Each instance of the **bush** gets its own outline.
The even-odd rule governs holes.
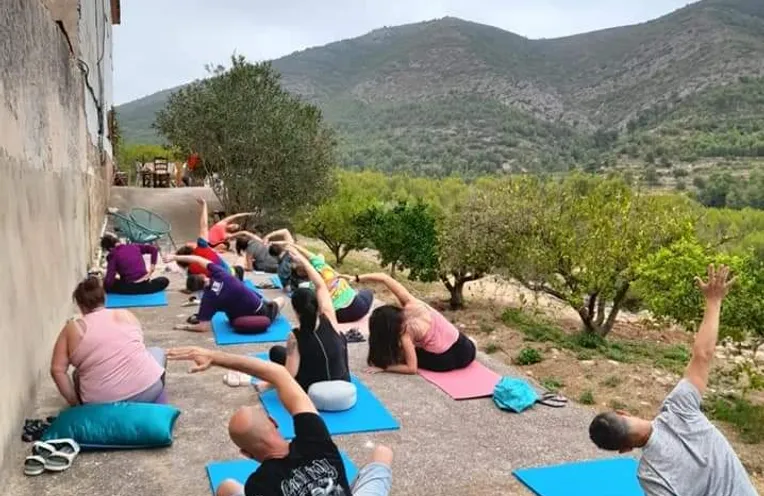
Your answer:
[[[622,379],[620,377],[613,375],[614,376],[610,376],[603,381],[602,385],[607,387],[614,388],[616,387],[622,383]]]
[[[744,399],[740,398],[725,398],[716,396],[712,398],[704,404],[704,408],[708,414],[712,419],[720,420],[732,424],[740,434],[742,440],[747,443],[756,444],[761,443],[764,439],[764,405],[755,405]]]
[[[541,353],[537,350],[533,348],[523,348],[515,359],[515,363],[519,365],[530,365],[538,363],[543,360]]]
[[[541,385],[546,389],[551,392],[555,393],[559,391],[563,386],[564,388],[564,383],[560,380],[551,376],[550,378],[546,378],[541,380]]]
[[[587,390],[583,392],[582,392],[578,399],[579,403],[586,405],[591,405],[595,404],[595,400],[593,394],[591,390]]]

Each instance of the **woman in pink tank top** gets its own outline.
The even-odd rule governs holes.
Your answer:
[[[73,294],[74,299],[83,315],[81,319],[69,321],[61,331],[54,347],[51,363],[51,374],[60,393],[70,405],[124,401],[143,402],[155,402],[162,394],[164,387],[164,354],[161,349],[145,347],[140,323],[129,311],[104,309],[105,293],[99,278],[89,277],[78,285]],[[70,366],[76,368],[72,378],[68,372]]]
[[[385,273],[355,276],[355,282],[374,282],[383,283],[396,297],[399,305],[385,305],[377,308],[372,312],[369,322],[369,351],[367,362],[372,371],[383,371],[406,374],[415,374],[419,368],[434,371],[443,372],[465,368],[475,359],[476,351],[474,342],[460,331],[441,314],[423,302],[413,297],[404,286]]]

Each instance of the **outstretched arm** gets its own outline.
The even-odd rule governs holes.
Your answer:
[[[217,223],[224,223],[226,224],[231,222],[236,219],[254,215],[256,214],[252,212],[247,212],[243,213],[240,213],[232,215],[226,217]]]
[[[730,287],[734,282],[734,278],[728,281],[729,269],[723,265],[717,268],[710,264],[708,268],[708,282],[704,282],[699,278],[695,278],[699,288],[703,293],[705,298],[705,312],[693,345],[692,356],[685,373],[686,379],[694,385],[702,395],[706,389],[712,360],[714,356],[717,343],[722,302]]]
[[[213,265],[213,262],[205,258],[195,255],[182,255],[168,254],[163,257],[166,264],[172,261],[180,262],[187,264],[197,264],[205,268],[209,268],[210,265]]]
[[[305,256],[301,252],[298,246],[294,244],[290,244],[287,249],[293,260],[302,265],[315,288],[320,313],[327,317],[336,329],[337,323],[336,315],[331,296],[325,281]]]
[[[219,351],[193,347],[185,347],[168,350],[168,359],[194,361],[196,365],[189,371],[197,372],[209,369],[213,365],[251,375],[269,383],[275,388],[283,405],[292,416],[302,413],[318,413],[307,394],[283,366],[270,362],[251,357],[235,355]]]
[[[206,202],[202,197],[197,198],[197,203],[201,206],[199,230],[199,238],[208,239],[209,232],[208,217],[208,207]]]
[[[228,239],[240,237],[238,238],[246,238],[255,240],[265,244],[265,241],[259,236],[251,232],[247,231],[238,231],[238,232],[231,234],[226,237]]]
[[[393,278],[386,274],[382,273],[369,273],[371,274],[358,275],[354,278],[356,282],[381,283],[385,285],[395,296],[398,300],[401,306],[405,306],[409,304],[417,301],[403,285]],[[343,277],[350,279],[347,275]]]

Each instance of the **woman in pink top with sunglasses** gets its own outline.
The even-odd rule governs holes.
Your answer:
[[[90,403],[106,403],[124,401],[153,403],[158,400],[164,389],[164,352],[157,348],[146,349],[140,324],[132,313],[126,310],[111,310],[105,308],[105,292],[98,277],[89,277],[76,286],[73,297],[83,316],[79,319],[69,321],[61,331],[54,347],[51,363],[51,374],[61,395],[71,405]],[[76,368],[73,377],[69,375],[69,366]]]
[[[385,305],[374,309],[369,319],[369,352],[367,362],[371,372],[383,371],[406,374],[415,374],[419,368],[432,371],[443,372],[465,368],[475,360],[476,350],[474,342],[460,331],[441,314],[431,307],[412,296],[404,286],[385,273],[355,276],[356,283],[371,282],[383,283],[395,296],[399,305]]]

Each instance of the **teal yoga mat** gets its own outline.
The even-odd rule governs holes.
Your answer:
[[[238,481],[243,485],[252,473],[259,467],[259,463],[250,459],[239,459],[241,460],[220,461],[207,464],[206,469],[212,493],[214,495],[218,487],[224,480],[231,479]],[[358,471],[355,465],[344,452],[340,452],[341,456],[343,460],[349,484],[354,480],[357,475]]]
[[[514,470],[513,475],[538,496],[645,496],[637,480],[637,469],[638,463],[636,459],[627,457],[577,462],[551,466]]]
[[[123,308],[150,307],[168,306],[167,291],[161,291],[156,293],[141,295],[129,295],[106,293],[106,308],[112,309]]]

